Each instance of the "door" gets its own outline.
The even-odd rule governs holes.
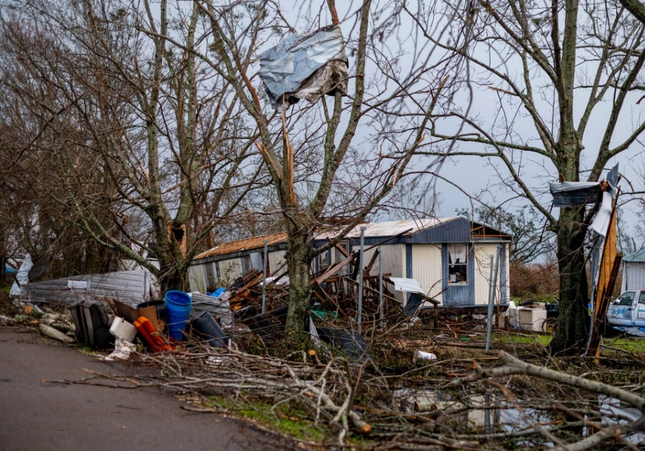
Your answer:
[[[632,316],[634,302],[636,295],[636,291],[626,291],[609,306],[607,317],[609,324],[623,326],[631,326],[633,321]]]
[[[645,291],[639,291],[638,294],[638,302],[634,303],[635,313],[635,317],[636,315],[635,321],[637,326],[641,327],[645,326]]]

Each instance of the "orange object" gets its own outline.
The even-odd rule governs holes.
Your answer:
[[[163,350],[167,351],[172,349],[165,341],[161,335],[156,331],[152,323],[148,318],[142,316],[137,319],[137,321],[146,332],[150,340],[151,345],[156,351]]]
[[[159,352],[159,349],[155,342],[150,336],[144,326],[138,321],[134,321],[134,325],[141,334],[146,342],[150,345],[155,352]]]

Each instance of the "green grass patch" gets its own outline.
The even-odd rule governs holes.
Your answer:
[[[213,407],[232,412],[253,420],[264,426],[281,433],[301,440],[314,441],[321,443],[332,437],[333,432],[320,424],[316,425],[313,421],[309,420],[309,416],[296,401],[279,403],[274,409],[274,404],[269,401],[260,399],[256,400],[240,399],[234,400],[228,397],[212,396],[209,399]]]
[[[501,334],[493,334],[492,339],[505,343],[510,344],[539,344],[543,346],[547,346],[552,339],[552,335],[544,334],[538,334],[528,335],[530,334],[504,333],[505,334],[499,333]]]
[[[604,343],[605,345],[624,350],[629,352],[641,354],[645,354],[645,339],[637,338],[619,338],[615,339],[604,339]],[[608,352],[612,352],[609,349]]]

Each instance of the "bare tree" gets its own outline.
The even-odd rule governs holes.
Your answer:
[[[383,8],[369,0],[349,5],[339,15],[333,1],[327,2],[328,11],[313,2],[282,3],[271,1],[214,2],[210,0],[195,0],[210,25],[208,34],[198,39],[209,42],[208,51],[194,51],[229,83],[244,108],[246,119],[253,124],[258,137],[252,141],[259,150],[275,191],[277,202],[289,240],[286,253],[290,283],[287,334],[294,343],[299,342],[309,310],[311,261],[315,256],[333,246],[350,230],[365,218],[390,192],[405,171],[416,150],[423,145],[431,111],[445,79],[441,77],[429,78],[433,48],[417,46],[416,34],[399,22],[398,11],[389,5]],[[284,11],[288,8],[306,20],[307,26],[300,32],[310,32],[323,25],[335,25],[341,28],[350,62],[350,86],[347,101],[339,90],[312,105],[283,106],[275,111],[260,87],[255,60],[260,51],[274,45],[283,34],[295,30],[286,18],[294,16]],[[312,248],[314,231],[334,226],[339,232],[338,237],[322,248]],[[166,36],[169,42],[182,49],[187,48],[171,36]],[[397,47],[404,41],[410,48]],[[395,49],[387,47],[389,38]]]
[[[600,181],[604,168],[619,155],[634,146],[645,128],[645,122],[630,113],[630,106],[637,98],[630,97],[629,93],[640,88],[640,74],[645,58],[642,26],[616,1],[582,2],[577,0],[547,1],[491,2],[479,0],[469,3],[468,12],[452,22],[455,28],[451,40],[441,40],[426,32],[430,41],[467,59],[469,65],[458,75],[462,92],[443,105],[443,113],[434,117],[432,135],[446,147],[443,152],[429,152],[431,156],[474,157],[487,160],[495,169],[504,187],[524,197],[541,213],[556,236],[560,283],[560,317],[551,348],[557,352],[576,352],[584,343],[588,333],[586,316],[588,296],[584,242],[594,210],[583,207],[560,208],[558,216],[549,208],[550,197],[545,194],[547,180]],[[445,3],[438,8],[452,8],[451,4]],[[424,26],[414,13],[411,17]]]
[[[46,151],[51,175],[61,190],[47,192],[49,200],[67,208],[69,221],[82,229],[101,245],[135,261],[158,275],[164,288],[187,288],[187,269],[194,254],[208,243],[214,229],[226,221],[258,179],[257,165],[250,154],[249,131],[237,117],[237,98],[221,77],[196,58],[193,51],[201,23],[197,6],[187,7],[164,0],[153,5],[149,1],[130,3],[106,0],[61,1],[57,2],[31,2],[27,5],[13,4],[13,17],[5,17],[2,28],[6,58],[11,61],[15,77],[9,75],[14,96],[35,106],[24,114],[31,117],[54,117],[49,123],[42,123],[29,150]],[[161,35],[171,35],[184,44],[184,50],[169,49]],[[158,260],[159,269],[145,256],[146,252]]]

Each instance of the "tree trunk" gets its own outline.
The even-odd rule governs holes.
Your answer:
[[[560,276],[560,291],[559,314],[555,334],[550,346],[552,353],[570,355],[578,353],[584,349],[588,336],[589,321],[587,307],[589,301],[584,242],[587,226],[582,223],[584,208],[574,207],[568,207],[560,209],[560,216],[557,233],[558,247],[557,253]]]
[[[289,232],[289,240],[286,253],[290,283],[289,294],[289,306],[286,325],[286,343],[294,349],[300,348],[306,340],[305,327],[308,319],[311,293],[310,279],[311,257],[311,236],[299,228]]]

